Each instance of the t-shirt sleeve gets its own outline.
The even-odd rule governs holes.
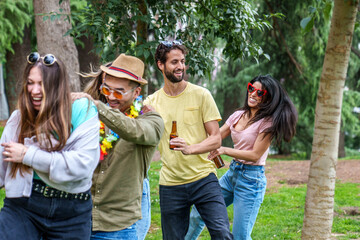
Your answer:
[[[151,103],[152,95],[148,95],[150,96],[146,97],[144,101],[143,100],[143,105],[151,105]]]
[[[221,121],[221,116],[218,109],[216,104],[210,92],[206,89],[205,90],[203,94],[203,100],[202,105],[203,117],[204,123],[215,120],[217,121]]]
[[[93,102],[88,100],[87,98],[83,98],[76,100],[72,105],[72,121],[71,119],[72,125],[72,131],[73,131],[79,126],[86,121],[97,115],[97,109]]]
[[[235,112],[231,115],[229,117],[226,121],[225,123],[230,127],[231,126],[234,124],[237,118],[241,113],[241,111],[237,111]]]

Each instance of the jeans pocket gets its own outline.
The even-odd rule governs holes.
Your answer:
[[[256,171],[243,170],[242,173],[242,177],[250,182],[251,182],[255,183],[258,182],[258,172]]]

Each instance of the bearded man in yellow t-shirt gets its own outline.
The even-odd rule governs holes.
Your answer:
[[[184,80],[186,47],[182,44],[181,40],[170,41],[162,41],[157,48],[155,56],[155,61],[159,70],[163,73],[164,81],[164,86],[146,99],[145,103],[153,107],[163,118],[165,125],[165,131],[160,141],[159,147],[162,163],[160,174],[160,196],[161,220],[163,239],[173,240],[178,239],[183,240],[188,230],[191,205],[195,205],[210,233],[212,239],[233,239],[229,229],[229,222],[226,208],[217,177],[214,163],[207,159],[208,152],[221,146],[221,137],[218,122],[221,118],[213,97],[207,89],[193,84]],[[172,121],[176,121],[178,137],[169,141],[172,128]],[[169,144],[175,145],[174,151],[169,148]]]

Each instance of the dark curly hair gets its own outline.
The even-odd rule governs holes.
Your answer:
[[[177,49],[181,51],[185,56],[188,52],[188,51],[185,45],[180,45],[174,44],[170,47],[167,46],[161,43],[160,43],[157,48],[155,54],[155,62],[158,69],[160,70],[157,63],[159,61],[164,64],[166,64],[165,63],[167,59],[167,53],[168,53],[172,50]]]

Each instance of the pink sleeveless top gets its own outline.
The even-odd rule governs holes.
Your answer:
[[[244,112],[243,110],[234,112],[227,120],[226,123],[230,128],[231,133],[231,137],[233,141],[235,149],[244,150],[252,150],[257,137],[261,133],[266,129],[270,127],[272,123],[271,121],[266,121],[262,119],[252,124],[244,130],[240,131],[236,130],[235,126]],[[265,165],[267,156],[268,157],[269,147],[262,156],[255,162],[247,161],[240,159],[234,159],[244,164],[253,165]]]

